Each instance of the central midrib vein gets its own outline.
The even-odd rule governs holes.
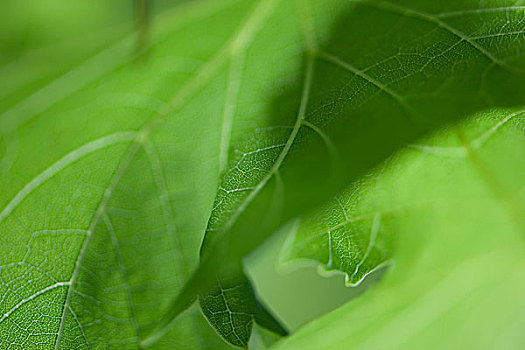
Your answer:
[[[305,119],[306,113],[306,108],[308,103],[314,71],[316,46],[317,46],[313,37],[313,32],[309,19],[304,17],[309,15],[308,11],[309,9],[306,3],[298,3],[298,14],[301,20],[307,55],[306,69],[301,96],[300,104],[296,121],[283,149],[270,170],[245,199],[227,222],[222,231],[221,235],[225,235],[235,223],[241,214],[245,211],[249,204],[253,201],[268,182],[278,171],[289,152]]]
[[[225,225],[223,232],[227,232],[235,223],[239,216],[245,211],[247,207],[255,198],[265,186],[272,177],[277,173],[295,140],[305,118],[305,113],[310,91],[311,83],[313,74],[315,57],[309,53],[307,59],[306,71],[300,106],[297,118],[291,133],[283,149],[270,170],[266,175],[246,198]]]

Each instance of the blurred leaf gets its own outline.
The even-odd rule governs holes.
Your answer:
[[[431,138],[412,146],[397,156],[375,185],[362,187],[361,211],[354,217],[381,217],[381,224],[399,236],[393,257],[395,266],[377,289],[310,324],[275,348],[282,349],[398,349],[470,348],[483,349],[520,349],[525,345],[522,327],[525,321],[522,293],[525,287],[524,261],[525,205],[525,156],[524,111],[493,110],[479,115],[461,127],[452,127]],[[360,226],[348,232],[349,237],[362,235]]]
[[[94,36],[84,53],[68,53],[85,38],[83,29],[65,37],[76,16],[54,23],[59,30],[34,42],[52,42],[55,34],[70,43],[33,53],[25,47],[16,49],[26,53],[10,63],[0,90],[0,267],[0,335],[0,347],[83,348],[156,346],[160,348],[220,349],[229,346],[215,338],[194,307],[172,326],[172,320],[195,301],[223,270],[226,274],[282,224],[327,199],[391,155],[397,149],[444,124],[491,106],[520,104],[524,101],[522,9],[500,9],[506,2],[445,1],[438,4],[399,0],[396,4],[334,0],[296,2],[280,0],[223,0],[188,2],[153,18],[146,58],[133,56],[134,34],[116,41]],[[197,269],[199,246],[208,221],[209,250]],[[51,11],[29,32],[36,36],[47,22]],[[99,15],[85,12],[84,24]],[[37,74],[21,74],[29,67],[37,67]],[[114,39],[121,32],[108,29]]]
[[[253,327],[252,337],[250,340],[250,349],[257,350],[268,349],[280,339],[280,336],[273,332],[255,325],[254,329]]]
[[[34,65],[53,74],[28,78],[27,85],[34,83],[36,87],[1,100],[0,133],[0,267],[0,335],[0,347],[76,349],[102,347],[136,348],[156,324],[171,297],[177,293],[198,261],[198,252],[216,188],[218,176],[218,152],[221,119],[216,109],[222,110],[227,77],[225,63],[234,39],[252,10],[251,1],[189,2],[155,18],[147,60],[133,57],[134,36],[130,35],[97,53],[78,61],[78,54],[72,54],[71,69],[61,73],[60,56],[77,47],[65,45],[58,52],[53,48],[11,66],[13,73],[4,78],[19,81],[15,73]],[[219,339],[196,308],[191,308],[158,344],[158,348],[220,349],[230,347]],[[10,81],[2,81],[2,86],[9,89]]]
[[[273,123],[233,137],[229,165],[224,172],[207,229],[206,244],[210,247],[192,281],[174,304],[168,318],[174,317],[191,298],[191,289],[208,287],[210,272],[221,266],[223,276],[239,274],[234,263],[259,245],[282,224],[341,190],[344,185],[358,180],[372,168],[383,162],[396,150],[444,124],[460,119],[478,109],[492,106],[523,103],[525,96],[523,84],[525,64],[522,7],[511,8],[505,0],[488,4],[472,1],[444,1],[437,4],[406,0],[393,2],[373,1],[303,1],[296,13],[303,28],[306,56],[302,81],[275,99]],[[290,258],[314,258],[347,274],[349,284],[358,284],[366,275],[389,260],[393,238],[384,225],[380,215],[352,222],[354,228],[345,223],[349,219],[329,209],[322,217],[318,215],[299,228],[299,241],[310,235],[325,234],[322,240],[304,242],[307,252],[290,252]],[[246,82],[233,66],[231,75],[239,80],[231,90],[237,102],[226,111],[233,113],[243,98],[244,86],[252,83],[254,75],[248,73],[253,60],[241,57],[238,69],[243,65]],[[326,34],[331,11],[342,14],[330,34]],[[245,131],[246,118],[234,120],[231,126],[234,136],[238,127]],[[352,188],[342,199],[352,205],[356,204]],[[359,237],[350,237],[348,232],[359,232]],[[327,247],[323,251],[310,243]]]

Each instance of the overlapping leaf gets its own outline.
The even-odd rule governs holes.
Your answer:
[[[320,348],[343,349],[367,349],[476,348],[481,349],[504,348],[521,348],[525,343],[520,327],[523,323],[523,305],[521,294],[525,286],[523,270],[525,218],[525,142],[523,110],[493,110],[479,115],[465,125],[451,128],[404,151],[392,161],[393,166],[372,186],[362,187],[362,210],[356,220],[381,215],[381,226],[386,226],[399,237],[393,255],[395,265],[380,286],[361,299],[352,302],[306,327],[275,348],[283,349]],[[367,234],[354,227],[348,229],[349,238]]]
[[[431,3],[409,1],[305,2],[295,13],[303,24],[305,47],[305,70],[302,80],[276,100],[274,123],[263,129],[254,129],[247,141],[246,136],[233,143],[231,165],[224,174],[208,226],[207,238],[215,243],[215,257],[201,265],[199,279],[226,257],[237,259],[256,247],[282,223],[334,193],[349,181],[356,181],[370,169],[385,161],[396,149],[413,141],[435,128],[461,118],[478,109],[501,104],[522,104],[524,96],[522,84],[524,64],[523,55],[523,8],[504,2],[486,4],[470,1]],[[350,197],[361,185],[357,184],[336,204],[343,209],[312,218],[307,228],[298,228],[307,235],[325,235],[305,243],[308,251],[291,253],[297,257],[314,258],[328,265],[328,269],[342,271],[348,275],[348,284],[358,284],[368,273],[389,261],[393,237],[380,215],[354,221],[349,217],[356,199]],[[327,15],[331,10],[342,14],[330,35],[326,34]],[[295,100],[295,114],[284,109]],[[244,123],[234,121],[233,130]],[[247,59],[245,70],[249,69],[251,60]]]
[[[252,2],[223,1],[192,3],[166,13],[157,19],[147,57],[133,58],[133,37],[125,38],[63,74],[42,85],[16,102],[3,105],[1,120],[2,150],[1,212],[0,217],[1,243],[0,260],[1,296],[0,347],[49,348],[84,348],[103,347],[136,348],[155,325],[171,296],[177,293],[198,261],[198,250],[217,182],[221,117],[227,74],[224,62],[252,8]],[[227,347],[211,330],[197,310],[193,309],[157,344],[161,348],[218,348]],[[45,63],[36,56],[33,65]],[[55,54],[52,47],[47,55]]]
[[[125,38],[83,62],[74,56],[61,76],[61,68],[34,78],[17,80],[18,91],[2,93],[0,124],[0,231],[0,323],[0,347],[68,348],[113,347],[134,348],[156,342],[159,348],[219,348],[227,345],[213,340],[201,316],[192,309],[175,326],[165,327],[211,283],[219,269],[237,264],[281,224],[320,203],[382,161],[394,151],[440,125],[465,116],[478,108],[523,103],[523,10],[503,1],[484,3],[466,1],[423,3],[418,1],[378,2],[351,2],[335,0],[294,2],[280,0],[258,1],[193,1],[156,19],[147,57],[132,57],[133,37]],[[209,214],[210,251],[195,274],[189,274],[197,264],[199,247]],[[31,64],[54,63],[46,57],[13,65],[15,74]],[[151,334],[165,310],[160,331]],[[180,297],[170,305],[169,299],[180,292]],[[47,55],[62,55],[51,48]]]

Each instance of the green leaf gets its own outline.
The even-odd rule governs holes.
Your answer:
[[[227,74],[225,62],[234,41],[250,40],[249,35],[241,40],[239,32],[252,9],[252,2],[221,1],[189,3],[158,16],[151,34],[151,47],[145,57],[133,57],[134,38],[130,35],[89,58],[60,75],[59,71],[43,78],[34,90],[13,95],[2,101],[0,154],[2,158],[0,190],[0,292],[1,298],[0,347],[75,349],[101,347],[137,348],[155,326],[172,296],[177,294],[198,262],[198,252],[217,185],[221,118]],[[191,308],[158,344],[159,348],[221,349],[229,347],[218,339],[196,308]],[[43,66],[57,62],[37,56],[27,59],[31,64]],[[44,56],[62,55],[51,47]]]
[[[251,337],[252,328],[255,322],[262,327],[282,336],[287,335],[287,331],[283,328],[256,298],[250,282],[243,274],[232,279],[226,277],[218,278],[216,286],[211,290],[201,295],[199,300],[203,313],[208,321],[227,342],[239,347],[247,348]]]
[[[247,116],[241,112],[242,120],[233,120],[232,154],[228,169],[224,172],[207,230],[207,245],[213,246],[185,291],[172,305],[174,310],[192,295],[190,288],[204,284],[203,280],[220,266],[226,272],[229,268],[227,261],[236,261],[254,249],[281,225],[336,193],[345,185],[358,180],[372,168],[385,161],[394,151],[445,124],[463,118],[473,111],[499,105],[520,104],[524,101],[523,81],[523,25],[520,20],[523,10],[504,1],[487,4],[466,1],[444,2],[438,4],[415,1],[359,1],[355,2],[333,1],[304,2],[294,15],[303,26],[305,53],[304,73],[300,83],[290,87],[275,102],[274,117],[269,126],[254,128],[247,138],[245,131],[236,139],[236,129],[246,130]],[[366,275],[389,260],[393,239],[380,214],[354,223],[360,237],[349,242],[346,225],[331,237],[314,243],[327,246],[323,251],[311,246],[302,252],[291,252],[291,258],[306,257],[333,264],[347,275],[349,284],[358,284]],[[315,217],[298,229],[301,237],[329,231],[348,220],[328,209],[324,217]],[[330,11],[343,14],[328,35],[326,28]],[[243,82],[235,89],[238,101],[243,101]],[[234,275],[239,270],[234,267],[222,275]],[[251,60],[246,58],[244,72],[249,72]],[[330,247],[332,238],[337,247]]]
[[[520,24],[512,20],[523,10],[486,10],[469,2],[457,2],[437,8],[419,3],[400,5],[382,2],[346,3],[318,2],[310,13],[324,14],[323,8],[350,9],[350,14],[335,27],[332,39],[318,48],[309,48],[305,75],[300,86],[287,92],[276,103],[278,123],[261,130],[256,130],[232,151],[236,155],[225,172],[207,232],[213,232],[215,244],[232,256],[241,256],[255,247],[277,226],[294,215],[312,206],[344,183],[355,179],[390,155],[393,151],[445,123],[463,117],[474,110],[500,104],[518,104],[522,98],[522,52],[509,42],[521,42],[523,36],[515,30]],[[296,114],[285,122],[286,110],[291,103]],[[374,28],[368,29],[363,23],[375,23]],[[246,232],[250,232],[250,239],[246,239]],[[241,87],[239,99],[244,91]]]
[[[282,269],[289,270],[304,265],[312,265],[320,267],[320,273],[327,276],[336,273],[343,273],[345,277],[345,285],[354,287],[358,285],[371,273],[390,264],[393,245],[395,238],[389,227],[382,224],[382,214],[378,213],[369,214],[366,205],[363,200],[364,189],[374,186],[381,178],[381,170],[376,174],[366,176],[355,183],[341,194],[329,201],[320,208],[309,214],[302,217],[291,230],[282,250],[279,263]]]
[[[134,52],[135,36],[126,36],[109,45],[124,29],[102,28],[81,53],[66,54],[85,39],[90,21],[51,22],[65,38],[63,46],[43,48],[38,56],[30,50],[21,59],[2,56],[1,61],[16,60],[3,68],[0,96],[0,316],[0,347],[44,348],[143,347],[156,343],[157,348],[223,348],[195,307],[173,322],[224,270],[226,274],[282,224],[321,203],[391,155],[397,149],[444,124],[488,107],[521,104],[524,99],[522,9],[488,9],[510,5],[503,1],[484,4],[466,1],[421,4],[418,0],[389,3],[344,1],[225,0],[186,2],[154,18],[148,50],[138,57]],[[210,248],[197,269],[199,246],[207,226]],[[37,35],[51,17],[44,15],[31,35]],[[29,67],[38,67],[38,74],[21,74]],[[71,22],[81,26],[67,38]]]
[[[223,275],[217,275],[212,287],[201,292],[199,296],[199,304],[204,315],[210,324],[224,340],[233,345],[244,348],[248,348],[254,323],[281,336],[287,335],[287,331],[273,316],[258,299],[249,280],[242,271],[242,266],[239,266],[235,274],[230,273]],[[207,253],[207,236],[205,236],[201,248],[201,256]]]
[[[432,138],[418,142],[398,155],[375,185],[362,187],[363,210],[355,215],[373,217],[381,213],[382,225],[388,226],[398,238],[393,257],[395,264],[381,285],[360,300],[356,300],[305,327],[275,348],[296,349],[310,348],[353,349],[488,348],[522,348],[525,342],[520,326],[523,322],[523,304],[520,291],[525,287],[525,276],[523,272],[523,256],[525,225],[525,143],[523,111],[493,110],[478,115],[464,125],[448,128]],[[349,234],[360,235],[359,226],[355,232],[349,230]]]
[[[231,280],[223,279],[217,281],[217,287],[200,297],[200,303],[203,313],[210,323],[225,340],[230,343],[239,347],[246,347],[250,339],[253,324],[254,312],[256,306],[254,300],[251,296],[253,295],[249,281],[245,278],[241,281],[238,279]]]

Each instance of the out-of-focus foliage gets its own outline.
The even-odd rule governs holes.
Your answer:
[[[506,3],[482,4],[470,1],[432,3],[413,1],[306,2],[296,11],[303,28],[306,55],[302,80],[277,99],[273,118],[267,126],[256,128],[235,138],[237,128],[246,128],[234,118],[230,164],[224,172],[208,226],[206,245],[215,244],[215,255],[208,259],[214,263],[203,263],[192,286],[201,283],[219,261],[246,254],[283,223],[341,188],[343,183],[354,182],[353,188],[333,200],[338,207],[315,216],[298,228],[299,236],[324,235],[295,245],[290,258],[312,257],[326,264],[328,269],[346,273],[348,284],[358,284],[368,273],[389,262],[394,238],[379,216],[356,219],[362,210],[356,197],[364,184],[376,180],[364,177],[367,170],[384,162],[396,149],[414,141],[433,129],[468,115],[477,109],[503,104],[523,104],[523,7],[503,7]],[[245,85],[252,84],[254,75],[241,76],[232,65],[232,77],[241,80],[232,89],[241,102]],[[327,13],[336,9],[341,14],[326,36]],[[252,60],[241,55],[237,69],[249,70]],[[229,313],[227,306],[215,312]]]
[[[0,48],[0,315],[0,348],[142,348],[220,349],[230,347],[215,335],[195,306],[176,318],[209,288],[220,278],[242,277],[239,261],[285,223],[306,213],[352,184],[380,165],[397,150],[450,123],[491,107],[521,105],[525,99],[523,6],[505,1],[422,1],[270,0],[204,0],[158,5],[142,49],[138,51],[130,1],[81,3],[56,1],[2,2]],[[519,132],[504,131],[495,148],[481,147],[479,152],[494,152],[486,164],[463,144],[460,153],[470,155],[472,170],[464,159],[454,181],[440,182],[441,158],[396,157],[385,176],[351,215],[361,215],[382,198],[380,209],[426,199],[431,203],[400,218],[379,213],[361,226],[336,233],[343,244],[329,254],[347,274],[362,263],[361,274],[369,272],[394,250],[395,271],[377,292],[344,307],[350,320],[329,327],[340,311],[311,326],[311,337],[301,332],[282,345],[322,348],[325,328],[346,327],[361,316],[351,305],[380,305],[372,295],[385,295],[383,311],[396,304],[403,320],[416,320],[407,305],[428,289],[426,275],[438,264],[437,275],[463,269],[464,260],[491,246],[497,258],[506,243],[513,247],[498,266],[504,270],[515,262],[520,245],[510,239],[515,233],[502,217],[508,201],[520,216],[519,199],[506,199],[520,189],[517,165],[522,157]],[[258,311],[269,317],[261,324],[281,330],[248,287],[208,310],[208,319],[224,338],[237,345],[246,346]],[[506,190],[495,197],[473,173],[479,168],[495,168],[497,181]],[[485,130],[512,112],[488,112],[483,122],[472,122],[460,139],[475,140],[469,133],[479,127]],[[319,241],[308,250],[292,254],[326,263],[326,241]],[[432,171],[433,188],[410,172],[420,160]],[[478,221],[484,229],[502,229],[490,239],[471,242]],[[334,345],[352,342],[355,336],[345,330],[332,339]],[[258,329],[254,343],[264,347],[274,339]],[[464,272],[473,278],[469,288],[476,290],[482,275]],[[472,201],[477,205],[472,212],[452,218]],[[206,248],[199,265],[199,249],[206,231]],[[413,255],[421,245],[436,255]],[[307,239],[311,227],[303,227],[296,239]],[[475,263],[467,267],[482,273],[488,265]],[[372,239],[385,244],[378,249],[366,249]],[[397,283],[414,295],[385,287]],[[436,258],[445,251],[453,255],[444,263]],[[441,207],[433,196],[437,193],[447,197]],[[456,231],[458,241],[439,240]],[[449,190],[455,180],[465,192]],[[399,334],[388,327],[377,335]],[[390,188],[403,192],[391,200]],[[505,281],[519,284],[518,274]],[[385,241],[384,227],[389,227],[390,238]],[[246,327],[241,337],[236,334],[238,327]],[[429,308],[441,306],[430,299]],[[415,288],[406,287],[415,277]],[[354,283],[364,276],[352,276]]]
[[[65,42],[59,50],[54,46],[38,48],[39,56],[30,50],[3,67],[0,127],[1,186],[0,193],[0,293],[1,297],[0,348],[61,348],[70,349],[96,347],[137,348],[140,341],[155,325],[170,299],[177,293],[198,261],[198,252],[216,187],[220,116],[213,110],[223,105],[222,92],[226,79],[225,69],[216,64],[212,82],[202,75],[214,64],[209,62],[237,31],[252,6],[250,2],[188,2],[157,16],[150,31],[150,48],[144,57],[135,57],[132,17],[128,18],[128,34],[108,43],[109,36],[100,35],[103,41],[83,56],[75,49],[88,41],[88,32],[70,36],[66,27],[61,27]],[[158,344],[158,348],[216,349],[229,348],[213,331],[196,308],[191,308]],[[43,75],[28,75],[20,82],[26,69],[33,69]],[[149,128],[160,120],[165,122],[152,135]],[[126,16],[132,14],[126,1]],[[105,30],[112,35],[110,22]],[[52,25],[45,20],[41,26]]]
[[[432,138],[411,146],[393,159],[373,186],[363,186],[356,220],[379,217],[377,241],[383,231],[394,232],[398,237],[393,256],[395,264],[377,289],[306,326],[288,340],[279,344],[278,349],[407,349],[439,348],[460,349],[521,349],[525,343],[522,327],[525,323],[522,292],[525,288],[524,260],[525,206],[525,113],[521,111],[496,110],[480,114],[458,127],[451,127]],[[354,238],[364,235],[359,226],[349,226],[347,235]],[[335,256],[342,249],[333,244],[332,251]],[[325,254],[326,245],[317,254]]]

